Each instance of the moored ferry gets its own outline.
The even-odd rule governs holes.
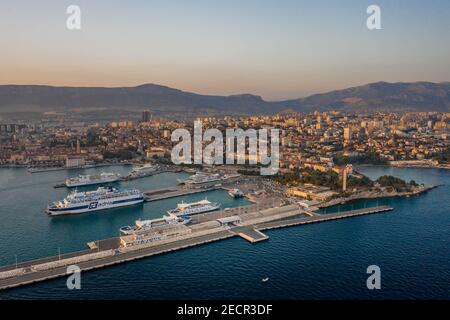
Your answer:
[[[192,185],[192,186],[221,181],[222,179],[219,174],[210,174],[198,171],[187,179],[185,180],[178,180],[179,184],[181,184]]]
[[[55,171],[59,171],[66,170],[66,168],[64,167],[59,166],[55,166],[53,167],[30,167],[26,170],[30,173],[37,173]]]
[[[227,174],[223,175],[216,173],[209,173],[198,171],[195,174],[184,180],[177,179],[179,184],[183,184],[189,187],[196,188],[205,186],[220,185],[221,182],[223,182],[239,178],[242,175],[238,174]]]
[[[51,216],[82,213],[109,209],[116,208],[138,204],[144,202],[144,196],[142,192],[136,189],[122,190],[110,187],[99,187],[96,191],[79,192],[76,190],[70,193],[64,200],[55,202],[47,208],[47,213]]]
[[[138,220],[135,222],[135,226],[125,226],[120,228],[120,232],[125,235],[136,234],[152,230],[160,230],[186,224],[191,221],[191,217],[187,216],[166,215],[161,218],[154,219],[148,220]]]
[[[159,171],[159,166],[155,166],[151,164],[145,164],[145,165],[134,167],[129,176],[133,178],[143,177],[152,175]]]
[[[67,187],[76,187],[93,185],[109,183],[115,182],[119,180],[120,179],[120,175],[113,173],[102,173],[99,175],[80,175],[77,177],[66,179],[65,183]]]
[[[220,204],[218,203],[213,203],[209,201],[206,199],[197,202],[187,203],[182,202],[178,204],[176,208],[172,210],[166,211],[170,214],[178,216],[188,215],[192,215],[202,213],[213,211],[220,209]]]

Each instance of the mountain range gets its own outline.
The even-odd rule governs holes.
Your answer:
[[[436,83],[428,82],[398,83],[378,82],[365,85],[313,95],[303,98],[281,101],[265,101],[259,96],[248,94],[233,95],[227,96],[197,94],[155,84],[146,84],[134,87],[117,87],[113,88],[97,87],[62,87],[35,85],[0,85],[0,113],[13,112],[65,112],[73,110],[84,111],[101,110],[115,112],[136,112],[155,109],[166,111],[190,111],[229,114],[268,114],[291,110],[302,112],[334,110],[339,110],[350,113],[366,113],[380,111],[396,112],[427,111],[450,112],[450,82]]]

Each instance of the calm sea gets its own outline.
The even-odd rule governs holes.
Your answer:
[[[66,287],[66,279],[62,278],[0,292],[0,299],[259,299],[373,299],[450,298],[450,171],[430,169],[398,169],[383,167],[365,167],[360,170],[373,178],[386,174],[442,186],[418,197],[359,201],[349,205],[327,209],[327,212],[383,204],[390,204],[395,210],[388,213],[269,231],[270,240],[252,245],[239,237],[140,260],[82,274],[81,289],[69,291]],[[159,217],[182,200],[198,200],[204,198],[221,202],[224,208],[247,204],[245,199],[233,200],[222,190],[150,203],[135,207],[75,216],[49,218],[43,211],[47,205],[66,196],[68,189],[54,189],[53,185],[62,182],[66,177],[84,173],[107,171],[126,173],[131,168],[118,166],[77,171],[64,171],[30,174],[24,169],[0,169],[0,265],[15,263],[15,254],[22,261],[77,250],[85,249],[88,241],[117,236],[119,227],[131,224],[137,219]],[[135,187],[145,191],[175,185],[177,179],[187,175],[167,173],[119,184],[123,187]],[[366,286],[366,267],[376,264],[381,268],[381,290],[369,291]],[[260,280],[266,277],[271,278],[266,283]]]

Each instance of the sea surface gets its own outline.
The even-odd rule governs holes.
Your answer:
[[[423,183],[441,186],[422,195],[413,197],[360,201],[328,209],[322,213],[385,204],[395,207],[391,212],[281,229],[264,231],[271,239],[257,244],[251,244],[240,238],[233,238],[93,271],[82,273],[80,290],[67,290],[65,277],[0,292],[0,299],[406,299],[450,299],[450,170],[377,167],[361,167],[360,171],[372,178],[387,174]],[[221,202],[223,207],[233,207],[248,204],[245,199],[232,199],[222,190],[148,203],[139,206],[65,217],[48,217],[44,211],[47,205],[66,196],[68,189],[54,189],[53,185],[63,182],[65,178],[82,173],[116,172],[124,174],[131,169],[125,166],[69,171],[59,171],[30,174],[24,169],[0,169],[0,265],[13,264],[17,255],[18,262],[51,255],[85,249],[88,241],[117,236],[119,227],[131,224],[138,218],[158,218],[181,201],[199,200],[206,197],[210,200]],[[176,185],[177,179],[185,178],[187,174],[165,173],[155,176],[117,184],[124,188],[135,187],[144,191]],[[366,285],[367,275],[366,270],[372,264],[381,268],[381,290],[369,290]],[[264,277],[269,277],[269,281],[261,282]]]

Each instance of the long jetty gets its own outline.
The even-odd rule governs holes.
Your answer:
[[[360,209],[339,212],[335,213],[325,214],[319,214],[315,213],[314,215],[306,217],[300,217],[279,221],[275,221],[263,223],[256,226],[258,230],[263,230],[294,226],[313,223],[330,221],[352,217],[362,216],[371,214],[387,212],[393,210],[393,208],[389,206],[378,206],[376,207],[372,207]]]
[[[308,213],[294,205],[268,208],[261,206],[250,205],[247,209],[220,213],[220,218],[227,214],[230,221],[236,219],[242,222],[235,225],[225,225],[217,226],[201,231],[195,231],[186,236],[142,247],[130,248],[120,248],[120,238],[115,238],[91,242],[91,249],[66,254],[59,256],[49,257],[7,266],[0,267],[0,290],[34,283],[59,277],[66,276],[68,265],[77,265],[81,271],[87,271],[173,251],[234,237],[239,235],[253,244],[269,238],[260,231],[269,229],[286,227],[342,219],[390,211],[394,208],[387,206],[380,206],[328,214]],[[211,221],[198,220],[203,221],[189,227],[193,230],[202,223],[219,224],[220,219],[212,213]],[[251,214],[253,218],[248,218]]]
[[[218,189],[218,187],[200,188],[196,189],[182,188],[174,187],[172,188],[167,188],[148,191],[144,192],[145,197],[146,201],[155,201],[167,199],[186,195],[190,195],[200,193],[216,190]]]

